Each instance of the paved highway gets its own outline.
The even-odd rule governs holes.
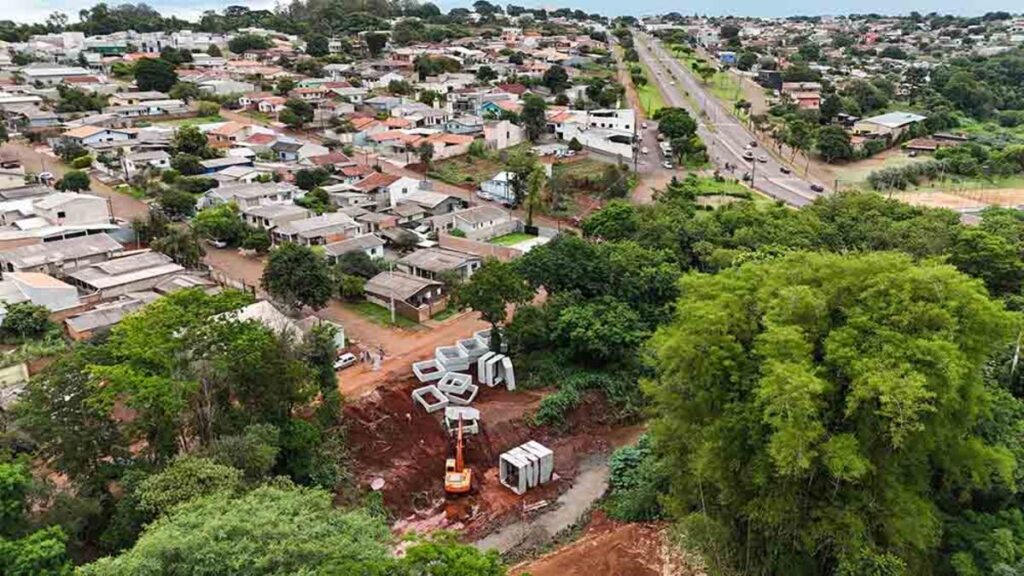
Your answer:
[[[654,74],[653,80],[662,91],[667,105],[687,109],[697,121],[699,135],[705,143],[712,161],[722,173],[727,172],[726,164],[737,167],[730,172],[739,178],[745,173],[751,173],[754,188],[772,197],[797,207],[812,203],[821,194],[811,189],[814,180],[797,175],[797,171],[761,146],[750,149],[756,159],[752,161],[743,158],[752,142],[757,143],[754,134],[739,122],[711,93],[707,91],[686,67],[666,50],[658,40],[646,34],[638,32],[634,34],[635,46],[641,59]],[[698,106],[706,115],[699,114]],[[784,167],[790,174],[783,173]]]

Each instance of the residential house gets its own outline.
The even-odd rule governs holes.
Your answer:
[[[326,323],[335,328],[335,336],[334,343],[335,351],[345,348],[345,334],[344,329],[341,325],[312,316],[307,317],[300,320],[294,320],[283,313],[269,301],[262,300],[241,308],[214,316],[214,319],[228,320],[241,322],[254,321],[279,334],[300,344],[313,328]]]
[[[364,226],[347,214],[340,212],[329,212],[322,215],[300,220],[296,220],[284,223],[280,225],[272,231],[272,236],[275,243],[290,242],[309,246],[322,245],[361,235],[364,231]]]
[[[233,156],[225,156],[227,157],[214,158],[200,161],[200,164],[203,168],[205,174],[213,174],[230,167],[239,166],[251,167],[254,164],[252,158]]]
[[[867,136],[884,137],[892,141],[898,140],[904,134],[914,125],[924,121],[926,117],[918,114],[903,112],[892,112],[857,121],[853,127],[853,132],[858,135]]]
[[[489,205],[482,205],[458,211],[439,215],[428,218],[426,222],[431,229],[440,232],[448,232],[457,228],[461,230],[467,238],[478,240],[485,240],[514,231],[518,221],[509,213],[497,207]]]
[[[157,101],[166,100],[169,98],[167,94],[157,91],[141,91],[137,92],[130,92],[116,93],[111,95],[108,102],[110,106],[132,106],[137,105],[151,101]]]
[[[20,73],[27,83],[32,84],[40,84],[46,86],[53,86],[64,82],[68,79],[75,78],[92,77],[93,73],[87,69],[77,66],[63,66],[41,63],[33,63],[21,69]]]
[[[480,183],[479,195],[487,199],[508,204],[514,204],[516,201],[513,185],[513,174],[507,171],[503,171],[498,173],[490,179]]]
[[[75,128],[63,133],[61,137],[66,140],[76,143],[84,147],[90,147],[99,144],[117,142],[126,142],[131,140],[135,137],[135,133],[128,130],[85,125]]]
[[[101,262],[120,255],[123,251],[123,246],[107,234],[100,233],[71,239],[27,245],[0,251],[0,269],[4,274],[16,272],[36,272],[59,276],[82,267]]]
[[[293,204],[267,204],[251,207],[241,208],[241,217],[248,225],[270,231],[287,222],[310,218],[313,214],[309,210]]]
[[[208,191],[201,196],[197,204],[200,209],[232,202],[242,209],[271,204],[291,203],[295,199],[303,196],[303,191],[292,184],[284,182],[248,183],[226,184]]]
[[[469,279],[482,264],[482,258],[476,255],[439,247],[434,247],[417,250],[399,259],[396,264],[398,269],[411,275],[432,280],[442,280],[447,273],[457,274],[463,279]]]
[[[53,313],[76,307],[80,304],[78,293],[75,287],[44,273],[34,272],[11,272],[4,275],[4,279],[0,281],[0,325],[7,315],[7,307],[14,304],[29,302],[46,308]]]
[[[68,336],[74,341],[81,341],[90,339],[99,333],[106,331],[119,323],[127,316],[141,309],[146,305],[160,296],[154,292],[138,292],[123,296],[114,301],[100,304],[88,311],[66,318],[64,323]]]
[[[456,211],[463,208],[466,203],[462,198],[448,194],[435,192],[428,189],[424,189],[421,182],[420,189],[406,195],[400,199],[398,204],[393,208],[398,208],[398,206],[412,204],[422,208],[428,215],[432,216]],[[431,181],[426,181],[428,185]]]
[[[463,135],[473,135],[482,134],[484,130],[484,122],[482,118],[478,116],[468,115],[461,115],[447,121],[444,125],[445,132]]]
[[[122,157],[122,167],[125,173],[129,178],[135,174],[147,168],[153,168],[162,170],[170,168],[170,154],[163,150],[155,150],[151,151],[141,151],[128,154]]]
[[[365,234],[356,237],[324,245],[324,251],[329,261],[336,263],[339,257],[345,254],[355,252],[361,252],[372,258],[384,258],[384,240],[373,234]]]
[[[442,305],[446,303],[446,296],[444,292],[444,285],[440,282],[408,274],[398,271],[380,273],[366,282],[364,289],[365,296],[367,300],[389,309],[392,304],[396,304],[396,312],[407,312],[403,309],[398,307],[398,303],[403,303],[418,312],[421,308],[425,308],[425,315],[428,319],[434,312],[434,305]],[[417,313],[416,321],[420,320],[423,316]],[[437,312],[444,308],[440,307]]]
[[[90,293],[99,293],[102,298],[110,298],[124,295],[129,293],[150,290],[160,282],[185,270],[183,267],[173,262],[171,258],[158,252],[145,251],[116,258],[79,269],[67,275],[68,282]]]

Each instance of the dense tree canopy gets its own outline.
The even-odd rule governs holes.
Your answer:
[[[940,542],[947,507],[977,491],[1014,487],[1014,459],[1009,449],[978,434],[977,426],[991,402],[981,376],[987,357],[1011,337],[1017,320],[989,298],[979,283],[939,263],[915,264],[909,257],[892,254],[845,256],[796,254],[723,271],[715,276],[686,276],[675,320],[655,337],[658,375],[649,387],[658,416],[653,433],[673,474],[670,505],[705,552],[721,566],[787,574],[862,573],[912,573],[927,565]]]

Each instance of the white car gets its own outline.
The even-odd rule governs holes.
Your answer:
[[[666,160],[662,162],[662,166],[666,169],[673,169],[673,165],[671,161]]]
[[[338,357],[333,366],[335,370],[340,370],[344,369],[353,365],[358,361],[355,355],[351,353],[345,353]]]
[[[648,127],[648,126],[647,122],[642,122],[641,127],[643,129],[647,129]]]
[[[671,82],[670,80],[670,85],[675,85],[676,83],[673,79]]]
[[[216,248],[221,249],[225,248],[229,245],[225,241],[216,239],[210,239],[206,241],[212,246]]]
[[[767,163],[768,161],[768,157],[765,155],[761,155],[758,157],[758,161],[762,163]]]
[[[649,149],[646,147],[642,147],[640,150],[641,154],[645,155],[649,154]]]

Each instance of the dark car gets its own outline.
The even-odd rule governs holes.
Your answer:
[[[819,184],[811,184],[810,188],[811,188],[812,191],[819,192],[819,193],[824,191],[824,187]]]
[[[749,142],[750,147],[755,148],[759,145],[758,144],[756,140],[753,140]]]
[[[745,181],[750,181],[751,179],[751,175],[749,172],[745,172],[742,176],[742,180]]]
[[[789,167],[781,166],[780,168],[780,172],[784,174],[789,174],[791,173],[791,169],[787,168]]]

